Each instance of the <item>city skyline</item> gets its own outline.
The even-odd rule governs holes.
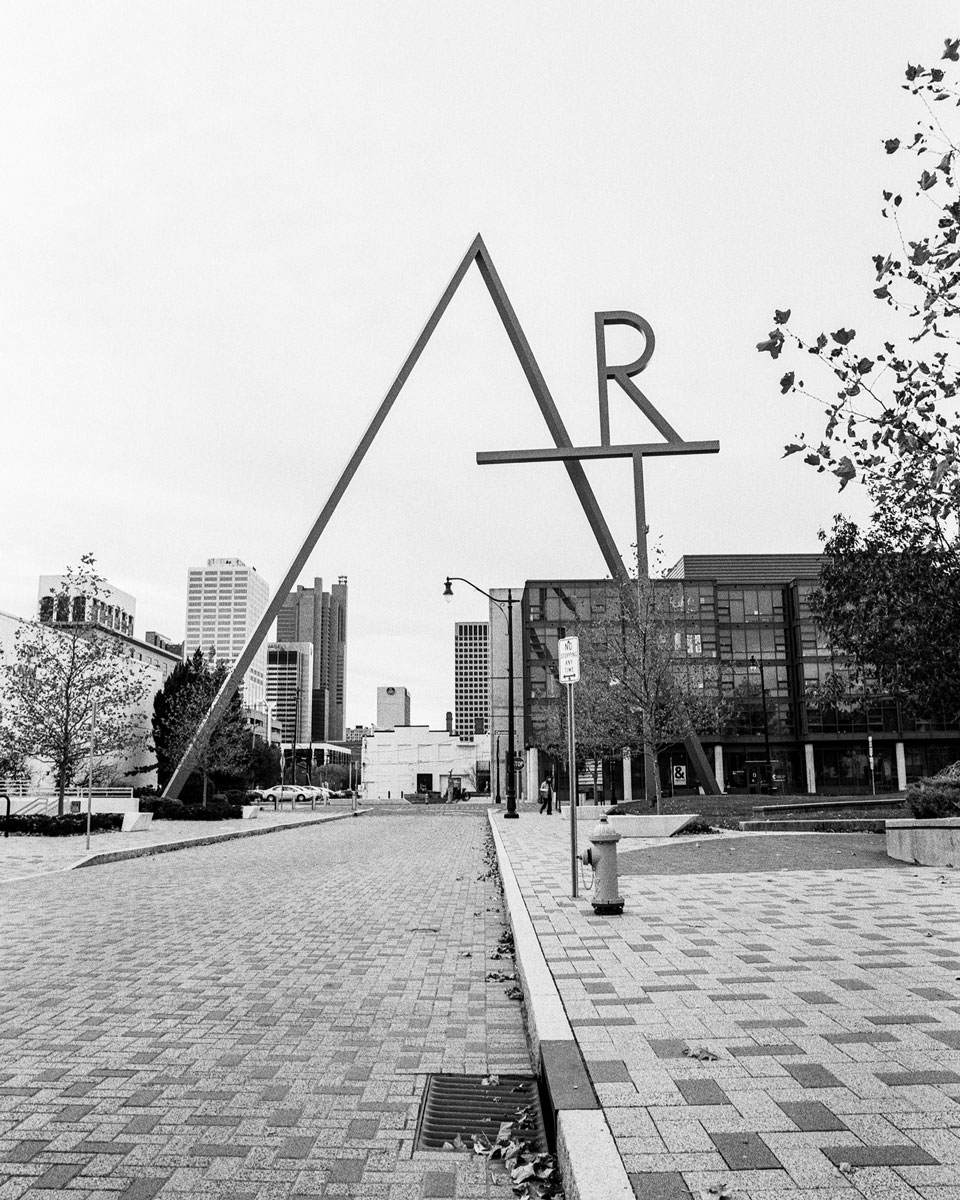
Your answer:
[[[815,552],[836,511],[863,516],[865,499],[781,452],[822,418],[813,400],[778,396],[778,366],[756,352],[777,306],[790,306],[802,327],[880,329],[886,312],[872,298],[872,254],[892,248],[880,196],[906,168],[884,154],[883,138],[910,135],[918,110],[900,86],[906,61],[936,61],[955,18],[952,7],[809,3],[724,9],[698,2],[674,11],[620,3],[581,10],[520,6],[492,21],[487,6],[420,4],[414,26],[388,5],[371,26],[332,4],[281,22],[254,7],[225,24],[202,3],[183,24],[158,22],[151,3],[123,11],[54,4],[59,20],[19,2],[0,56],[9,161],[17,168],[0,242],[7,267],[3,291],[5,439],[30,452],[9,456],[2,482],[0,610],[30,614],[38,575],[58,571],[92,550],[102,574],[138,598],[137,626],[180,637],[183,571],[212,554],[238,555],[276,586],[467,246],[481,232],[571,435],[579,445],[598,440],[593,312],[626,308],[648,318],[657,336],[643,390],[686,439],[719,438],[719,456],[649,465],[646,514],[666,565],[689,553]],[[439,727],[451,705],[450,622],[487,620],[486,604],[465,589],[450,610],[439,601],[445,575],[464,575],[488,591],[537,578],[597,578],[604,566],[560,465],[477,467],[476,451],[549,445],[549,437],[482,284],[471,269],[299,581],[345,574],[352,584],[346,724],[369,723],[381,680],[403,679],[424,721]],[[624,463],[586,468],[623,556],[634,541],[631,479]],[[624,397],[610,395],[614,440],[649,440],[650,426]],[[640,351],[635,333],[611,330],[611,359],[626,362]]]

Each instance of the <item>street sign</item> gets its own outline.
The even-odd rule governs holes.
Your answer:
[[[574,683],[580,680],[579,637],[567,637],[558,640],[558,654],[559,682],[564,683]]]

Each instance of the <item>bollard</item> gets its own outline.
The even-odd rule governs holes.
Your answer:
[[[5,793],[0,793],[0,799],[6,800],[6,810],[4,834],[4,838],[9,838],[9,831],[11,808],[11,801],[9,795]]]
[[[579,857],[583,863],[591,865],[595,871],[593,906],[597,915],[619,915],[623,913],[624,901],[618,890],[617,842],[621,839],[621,834],[611,827],[604,814],[590,835],[591,847],[584,850]]]

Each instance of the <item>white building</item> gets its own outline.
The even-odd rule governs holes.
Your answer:
[[[97,762],[97,769],[110,775],[115,783],[122,786],[132,786],[155,782],[155,768],[147,765],[155,762],[155,754],[147,746],[152,733],[151,716],[154,698],[167,676],[179,661],[176,657],[155,647],[105,628],[103,632],[95,631],[91,636],[108,637],[125,659],[125,669],[131,678],[144,684],[143,700],[129,706],[128,712],[137,717],[131,729],[131,742],[125,749]],[[19,629],[32,627],[35,623],[0,611],[0,667],[16,665],[16,634]],[[29,758],[26,764],[32,783],[46,789],[54,784],[50,764]],[[0,699],[5,679],[0,673]],[[85,774],[85,766],[78,774]]]
[[[456,622],[454,638],[454,729],[465,740],[472,740],[475,735],[485,733],[488,727],[489,627],[488,622]]]
[[[133,638],[136,602],[134,597],[109,584],[104,584],[100,595],[93,597],[69,589],[67,575],[41,575],[39,579],[38,602],[38,616],[41,622],[56,624],[95,624]]]
[[[206,567],[189,569],[184,656],[189,658],[198,647],[208,656],[213,649],[216,661],[232,667],[269,603],[269,586],[254,568],[246,566],[240,558],[209,558]],[[243,679],[243,700],[249,706],[262,705],[266,698],[267,652],[265,641],[257,652]]]
[[[410,695],[405,687],[395,686],[385,686],[377,688],[377,711],[376,730],[389,730],[399,726],[410,724],[411,706]]]
[[[468,742],[445,730],[430,730],[428,726],[407,725],[388,730],[378,729],[363,739],[361,798],[369,803],[400,800],[403,796],[426,792],[446,793],[450,784],[472,791],[477,790],[477,773],[478,757],[485,763],[489,758],[488,738],[478,737]]]
[[[273,710],[282,730],[282,742],[289,743],[295,741],[300,744],[308,743],[312,740],[313,660],[313,644],[309,642],[270,642],[267,648],[267,703]]]

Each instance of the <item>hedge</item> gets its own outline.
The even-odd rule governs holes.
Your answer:
[[[87,827],[87,818],[85,814],[78,815],[74,814],[61,816],[41,814],[29,814],[25,815],[11,815],[4,826],[4,818],[0,818],[0,822],[12,835],[58,837],[85,834]],[[102,832],[121,829],[123,821],[123,813],[97,813],[91,815],[91,832]]]

